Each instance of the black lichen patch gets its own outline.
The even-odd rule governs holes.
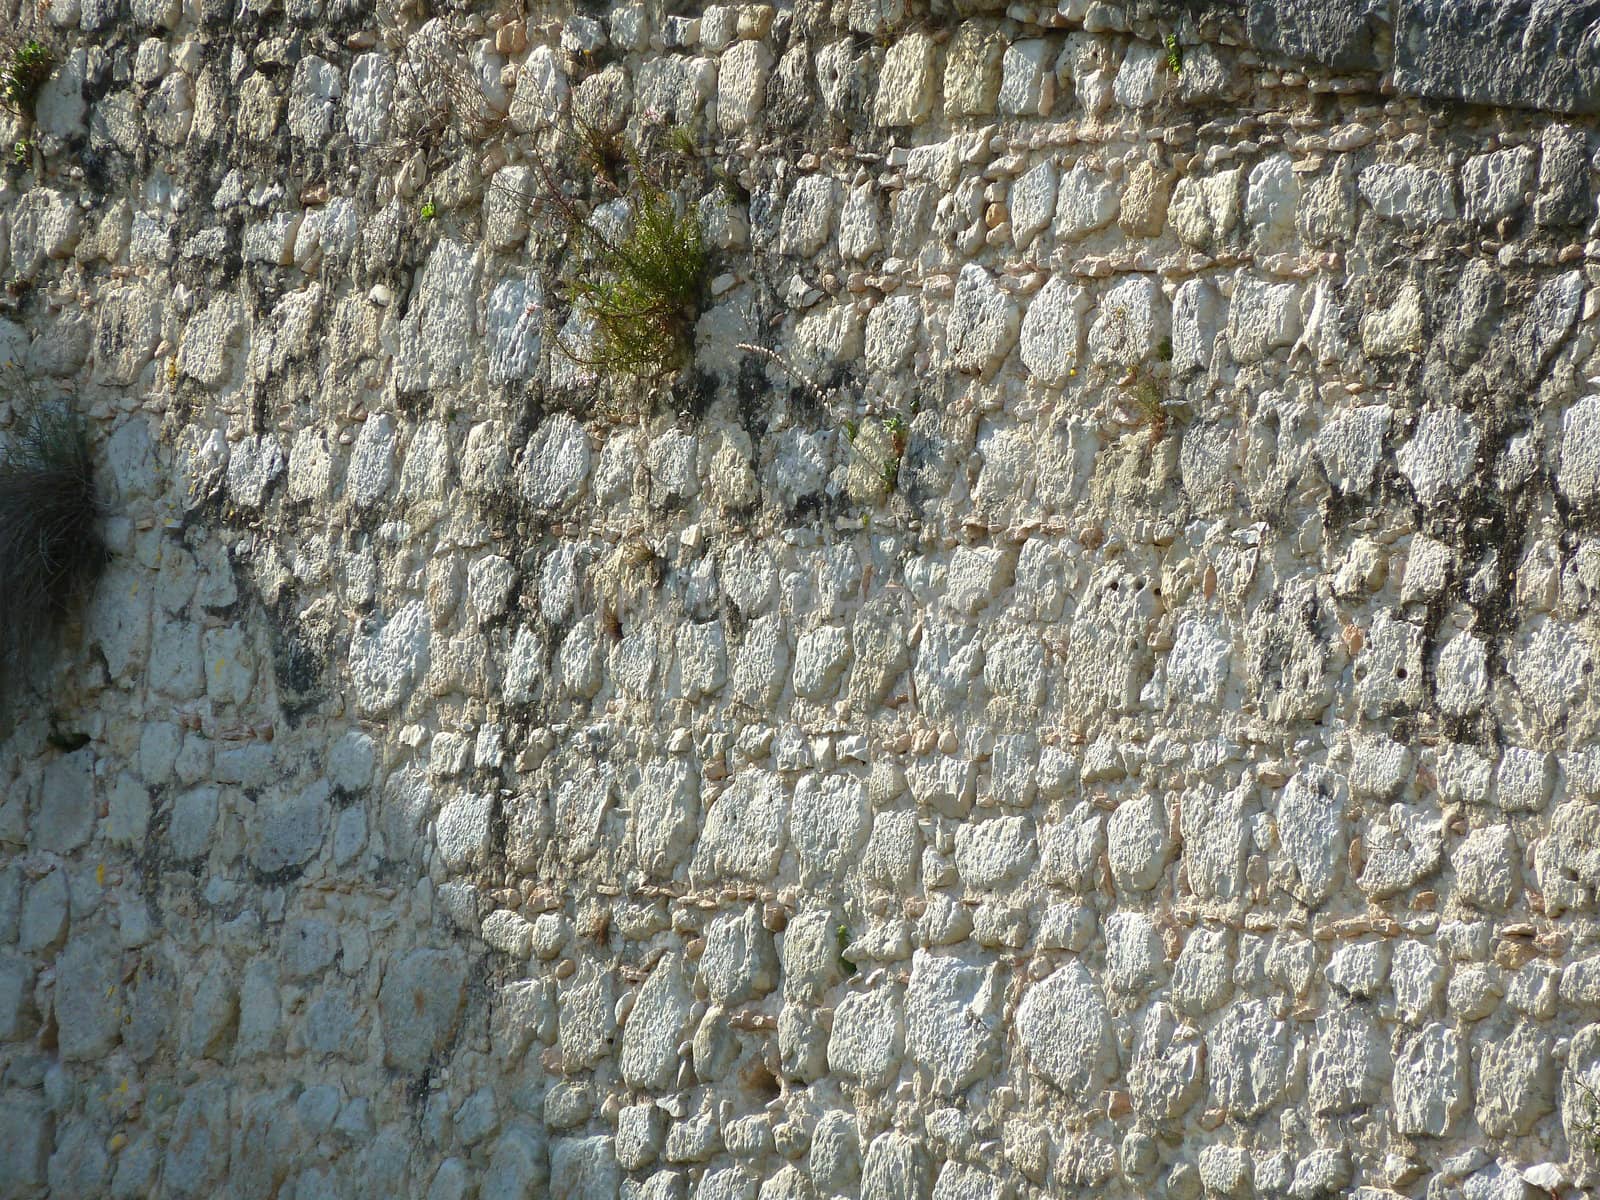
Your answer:
[[[330,649],[326,638],[310,633],[297,616],[294,596],[285,588],[270,612],[268,625],[274,675],[282,711],[291,725],[323,700],[327,692],[328,661]]]
[[[85,428],[74,413],[37,406],[0,459],[0,672],[11,673],[33,660],[41,647],[49,645],[65,617],[90,591],[109,557],[98,532],[102,506],[95,483]]]

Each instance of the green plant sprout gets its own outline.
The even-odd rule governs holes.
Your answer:
[[[613,239],[586,221],[580,226],[590,244],[597,277],[577,280],[569,288],[575,302],[595,323],[601,343],[587,364],[645,379],[657,378],[682,367],[689,358],[692,323],[702,292],[706,258],[697,216],[692,209],[680,215],[671,195],[661,187],[640,178],[626,197],[630,220],[625,235]]]
[[[12,155],[13,162],[16,166],[25,167],[31,158],[33,146],[31,140],[23,137],[14,143]]]
[[[847,978],[856,974],[859,968],[856,963],[849,958],[846,952],[850,942],[850,932],[847,924],[842,923],[837,926],[836,932],[839,960],[846,973]]]
[[[0,69],[0,104],[15,113],[32,118],[37,92],[48,78],[54,62],[53,56],[47,47],[37,39],[30,39],[14,47],[4,67]]]
[[[422,203],[419,212],[420,218],[424,221],[432,221],[436,219],[437,215],[437,205],[431,200],[427,200]]]
[[[1167,33],[1163,40],[1166,67],[1175,75],[1182,75],[1182,52],[1176,33]]]

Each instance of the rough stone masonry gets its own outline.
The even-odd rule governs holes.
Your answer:
[[[114,559],[0,744],[0,1197],[340,1200],[1038,1200],[1043,1197],[1501,1200],[1590,1194],[1600,1183],[1600,707],[1593,686],[1600,609],[1600,255],[1595,192],[1600,10],[1591,0],[1060,0],[800,0],[774,5],[373,5],[361,0],[0,0],[0,22],[46,41],[56,62],[32,118],[0,116],[0,357],[87,418]],[[574,151],[575,126],[665,164],[712,257],[691,366],[654,392],[594,370],[593,331],[569,292],[584,255],[540,191],[551,163],[572,204],[617,227],[628,207]]]

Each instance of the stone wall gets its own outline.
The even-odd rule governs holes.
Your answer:
[[[658,6],[379,14],[358,0],[48,0],[36,17],[60,64],[44,89],[0,194],[1,358],[88,419],[113,562],[10,717],[0,774],[0,1196],[745,1200],[1575,1195],[1598,1182],[1588,1087],[1600,1089],[1600,706],[1592,697],[1600,584],[1600,290],[1591,112],[1600,106],[1596,4],[1421,0],[1152,5],[816,0],[663,13]],[[543,182],[626,216],[570,137],[569,111],[670,169],[714,260],[691,369],[656,391],[597,373],[563,348],[593,344],[565,289],[583,261]]]

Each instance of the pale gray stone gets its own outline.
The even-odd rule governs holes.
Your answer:
[[[1088,352],[1097,363],[1125,366],[1133,366],[1153,359],[1159,347],[1171,335],[1171,310],[1158,282],[1153,276],[1133,275],[1112,286],[1101,299],[1098,315],[1091,326],[1088,337]]]
[[[1441,407],[1427,409],[1419,420],[1413,436],[1396,454],[1396,461],[1422,505],[1431,507],[1457,497],[1474,472],[1477,452],[1481,436],[1475,424],[1467,414],[1456,408]]]
[[[1363,169],[1358,176],[1360,193],[1378,216],[1401,222],[1408,231],[1421,231],[1455,219],[1458,215],[1454,180],[1445,172],[1411,165],[1377,164]]]
[[[70,852],[88,841],[94,830],[96,811],[93,780],[94,753],[88,748],[52,758],[43,769],[33,827],[32,843],[40,849],[61,853]]]
[[[383,1039],[385,1064],[411,1074],[419,1071],[448,1044],[455,1034],[465,998],[466,971],[459,959],[444,950],[414,949],[387,964],[378,992],[378,1012]]]
[[[1133,1055],[1127,1076],[1133,1104],[1142,1117],[1160,1122],[1178,1119],[1197,1102],[1205,1093],[1206,1044],[1198,1029],[1181,1023],[1171,1007],[1159,1000],[1147,1008],[1137,1031]]]
[[[320,780],[287,796],[276,796],[257,803],[253,814],[250,858],[253,866],[266,875],[305,865],[320,851],[329,824],[331,787],[326,781]]]
[[[797,784],[790,813],[790,841],[797,856],[801,886],[815,886],[838,882],[850,865],[858,861],[869,837],[871,816],[865,784],[859,779],[841,775],[807,775]]]
[[[1539,1119],[1556,1109],[1556,1071],[1548,1035],[1531,1022],[1519,1021],[1505,1036],[1474,1041],[1476,1117],[1479,1128],[1489,1137],[1504,1138],[1528,1135]]]
[[[397,436],[394,420],[388,413],[377,413],[367,417],[355,439],[345,479],[345,493],[350,501],[360,507],[371,507],[386,494],[395,476]]]
[[[956,833],[955,861],[963,881],[971,888],[996,889],[1025,875],[1035,861],[1036,843],[1033,822],[1025,817],[1007,816],[963,825]]]
[[[881,127],[905,127],[920,124],[931,114],[936,80],[937,46],[927,33],[917,30],[898,37],[889,48],[879,72],[877,93],[873,111],[874,122]]]
[[[1309,766],[1291,779],[1279,798],[1277,819],[1278,837],[1289,875],[1284,885],[1303,903],[1314,906],[1326,900],[1342,878],[1346,857],[1347,824],[1344,815],[1344,789],[1342,781],[1324,768]]]
[[[1120,210],[1120,194],[1116,184],[1101,171],[1093,169],[1086,160],[1081,159],[1060,178],[1053,234],[1062,242],[1075,240],[1109,225],[1116,220]]]
[[[1074,959],[1028,989],[1016,1012],[1015,1025],[1018,1039],[1032,1069],[1080,1103],[1092,1101],[1101,1083],[1114,1068],[1116,1056],[1109,1019],[1101,990],[1080,962]]]
[[[121,952],[115,939],[108,930],[96,929],[71,936],[55,963],[56,981],[54,1004],[60,1058],[70,1061],[88,1061],[100,1058],[118,1044],[124,995]]]
[[[1574,504],[1587,507],[1600,499],[1600,396],[1589,396],[1568,408],[1563,415],[1559,465],[1556,476],[1557,483],[1564,495]]]
[[[423,601],[412,600],[385,622],[369,619],[361,624],[351,638],[350,671],[360,709],[369,716],[381,716],[391,711],[412,693],[412,689],[427,674],[431,636],[430,621]]]
[[[726,132],[736,133],[757,122],[765,104],[767,84],[774,62],[771,52],[761,40],[740,41],[722,55],[717,72],[717,97],[719,126]]]
[[[1289,155],[1280,153],[1267,157],[1251,169],[1244,197],[1242,213],[1243,226],[1258,249],[1265,251],[1285,249],[1293,238],[1295,231],[1295,213],[1300,200],[1300,180],[1293,170],[1294,163]],[[1211,206],[1225,212],[1228,203],[1225,184],[1223,193],[1211,201]]]
[[[8,1193],[19,1197],[36,1196],[47,1181],[47,1169],[53,1137],[54,1119],[41,1096],[21,1089],[9,1088],[0,1093],[0,1139],[8,1148],[7,1157]]]
[[[668,953],[656,966],[638,994],[623,1029],[619,1066],[622,1076],[632,1087],[656,1090],[669,1088],[676,1077],[679,1061],[678,1047],[688,1032],[693,1001],[680,954]]]
[[[958,370],[985,376],[992,374],[1003,362],[1016,342],[1020,326],[1020,317],[1014,298],[998,286],[988,271],[974,263],[961,268],[952,308],[947,321],[947,343],[950,356]]]
[[[1435,1137],[1446,1136],[1471,1104],[1465,1047],[1456,1031],[1443,1024],[1431,1023],[1415,1033],[1402,1035],[1398,1042],[1393,1075],[1394,1127],[1402,1134]]]
[[[919,1200],[928,1195],[931,1167],[927,1152],[920,1141],[904,1134],[891,1131],[877,1135],[868,1146],[861,1170],[860,1200]]]
[[[839,209],[841,188],[837,181],[825,175],[809,175],[797,181],[786,202],[778,233],[778,248],[781,253],[807,258],[814,256],[827,245],[832,234],[836,215]]]
[[[1279,1102],[1289,1082],[1294,1056],[1294,1037],[1290,1027],[1275,1017],[1271,1004],[1261,1000],[1243,1000],[1228,1008],[1205,1038],[1209,1050],[1208,1069],[1213,1097],[1229,1112],[1242,1118],[1256,1117]]]
[[[837,1006],[827,1052],[829,1069],[874,1090],[885,1088],[899,1071],[905,1044],[905,1017],[902,996],[896,988],[880,987],[869,991],[848,993]]]
[[[1309,1095],[1312,1111],[1319,1116],[1334,1116],[1368,1108],[1380,1100],[1391,1070],[1388,1042],[1364,1010],[1356,1008],[1334,1010],[1318,1019],[1316,1041],[1309,1059]]]
[[[1462,181],[1465,198],[1465,215],[1467,220],[1487,225],[1512,215],[1524,206],[1534,186],[1536,153],[1531,146],[1519,146],[1476,156],[1467,160],[1462,169]]]
[[[1231,930],[1198,928],[1189,935],[1174,966],[1172,981],[1172,1003],[1179,1012],[1192,1017],[1200,1017],[1221,1007],[1232,995],[1235,936]]]
[[[263,504],[271,486],[284,470],[287,460],[277,439],[267,434],[247,436],[234,443],[230,450],[227,472],[228,495],[242,508],[258,508]]]
[[[590,472],[591,456],[588,437],[583,428],[568,414],[558,413],[545,419],[530,438],[516,472],[519,492],[528,503],[539,509],[556,510],[570,505],[580,498]]]
[[[1236,359],[1244,363],[1257,362],[1267,357],[1275,350],[1293,345],[1301,332],[1300,286],[1292,283],[1271,284],[1246,277],[1237,279],[1229,310],[1228,334],[1230,347]]]
[[[1165,870],[1172,846],[1165,810],[1160,798],[1152,794],[1147,794],[1119,805],[1107,823],[1107,854],[1113,877],[1121,890],[1134,893],[1146,891],[1155,886]]]
[[[738,912],[718,914],[706,931],[704,949],[699,965],[699,983],[716,1003],[730,1006],[766,995],[778,982],[778,962],[771,934],[763,927],[761,909],[753,904]]]
[[[1520,891],[1520,855],[1516,837],[1509,824],[1473,829],[1453,852],[1451,862],[1455,872],[1457,893],[1464,902],[1480,910],[1493,913],[1506,912]]]
[[[1050,68],[1056,50],[1051,42],[1041,39],[1026,39],[1013,42],[1006,47],[1002,60],[1002,78],[996,106],[1001,113],[1016,116],[1044,116],[1049,114],[1054,100],[1055,76]]]
[[[550,1142],[550,1187],[552,1196],[592,1197],[596,1200],[619,1200],[621,1175],[614,1148],[614,1139],[608,1135],[580,1138],[556,1138]]]
[[[1020,326],[1020,353],[1024,365],[1045,384],[1064,385],[1078,367],[1084,333],[1083,323],[1091,302],[1087,292],[1064,275],[1053,276],[1033,297]]]
[[[955,1096],[996,1066],[1001,1049],[1000,1010],[1003,994],[996,972],[961,958],[930,955],[918,949],[913,956],[911,980],[906,995],[907,1047],[914,1060],[932,1074],[932,1086],[939,1095]]]
[[[1008,207],[1011,220],[1013,245],[1019,250],[1026,249],[1041,232],[1049,226],[1054,216],[1057,200],[1057,170],[1053,160],[1045,160],[1035,165],[1013,182],[1009,194]]]
[[[1506,747],[1495,775],[1495,801],[1502,812],[1541,812],[1548,806],[1554,791],[1557,775],[1557,763],[1554,755],[1521,747]]]
[[[779,776],[762,770],[740,773],[733,785],[711,808],[697,846],[689,874],[696,879],[738,878],[758,882],[772,878],[784,849],[789,807],[788,792]]]
[[[1152,920],[1141,912],[1116,912],[1107,917],[1104,926],[1106,948],[1105,987],[1119,1007],[1130,1007],[1142,996],[1162,982],[1165,974],[1164,946]]]
[[[473,247],[447,239],[438,242],[424,267],[413,300],[401,324],[394,362],[394,382],[401,391],[422,391],[461,383],[470,369],[478,334],[477,303],[482,263],[480,254]]]
[[[1391,959],[1391,947],[1386,941],[1372,940],[1354,942],[1341,947],[1334,952],[1325,971],[1329,983],[1337,992],[1356,1000],[1368,1000],[1377,997],[1388,976]]]
[[[1086,800],[1070,810],[1060,822],[1045,828],[1043,836],[1042,865],[1046,880],[1060,884],[1075,893],[1085,893],[1096,887],[1100,878],[1100,862],[1106,846],[1106,816]]]
[[[1175,375],[1181,376],[1208,369],[1211,365],[1216,338],[1223,329],[1225,302],[1210,280],[1196,279],[1184,282],[1175,291],[1172,303],[1172,369]]]

